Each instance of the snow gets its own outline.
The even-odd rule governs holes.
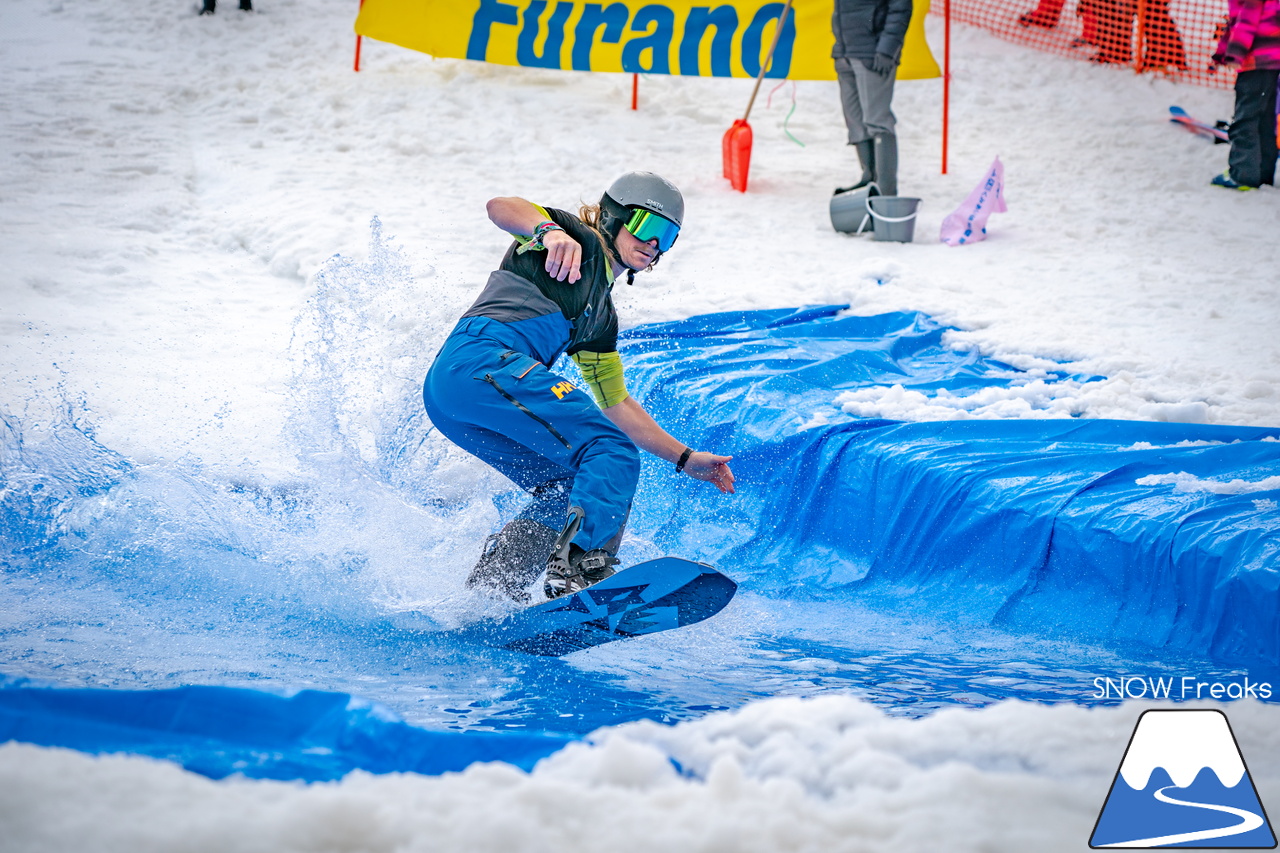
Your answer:
[[[386,334],[346,366],[380,394],[419,381],[444,332],[473,297],[508,240],[485,219],[484,201],[508,193],[571,209],[628,168],[654,169],[686,193],[688,222],[678,248],[618,299],[627,326],[715,311],[847,302],[857,314],[918,310],[955,327],[946,340],[1030,371],[1063,371],[1083,379],[989,391],[966,401],[887,389],[832,400],[854,414],[909,419],[1076,416],[1276,426],[1280,421],[1277,192],[1226,193],[1207,182],[1225,167],[1225,152],[1168,124],[1170,103],[1210,120],[1230,116],[1232,94],[1033,53],[963,27],[954,33],[951,165],[939,174],[940,81],[901,83],[894,103],[902,137],[902,192],[924,198],[913,244],[894,244],[834,233],[826,215],[830,190],[854,173],[833,83],[807,82],[763,92],[757,107],[750,193],[733,193],[720,175],[720,136],[746,103],[746,81],[644,77],[636,112],[629,111],[629,77],[515,69],[427,57],[366,40],[363,72],[351,72],[355,0],[260,0],[257,12],[197,17],[191,3],[130,4],[97,0],[34,0],[0,5],[0,49],[7,81],[0,99],[0,294],[0,407],[31,424],[83,409],[103,444],[140,463],[189,459],[267,487],[301,465],[287,433],[292,389],[318,331],[299,321],[321,271],[353,275],[382,262],[388,292],[352,311],[374,312]],[[494,764],[439,778],[354,775],[332,786],[205,780],[167,764],[10,744],[0,748],[0,817],[7,851],[92,850],[1065,850],[1082,848],[1141,706],[1097,709],[1012,703],[900,720],[846,695],[766,700],[670,728],[641,722],[609,730],[544,762],[532,775]],[[942,219],[967,196],[997,154],[1004,163],[1009,211],[991,219],[987,241],[949,248],[936,240]],[[1274,707],[1240,702],[1229,711],[1246,758],[1280,755]],[[443,498],[495,482],[467,459],[447,457],[434,472]],[[1256,761],[1261,799],[1280,799],[1272,762]],[[1169,475],[1180,488],[1254,490],[1262,483],[1212,484]],[[380,520],[389,541],[405,529],[391,506]],[[378,255],[373,222],[400,255]],[[357,423],[367,413],[348,407],[333,416]]]
[[[217,783],[148,759],[118,756],[95,757],[16,744],[0,747],[0,812],[10,853],[89,849],[104,853],[286,851],[628,851],[955,851],[1075,851],[1084,849],[1142,705],[1102,709],[1007,703],[983,710],[950,709],[921,720],[894,718],[848,696],[775,699],[671,727],[644,722],[621,726],[556,753],[527,774],[501,763],[473,765],[462,773],[433,777],[352,773],[340,782],[308,785],[231,779]],[[1253,779],[1263,803],[1280,796],[1280,776],[1267,758],[1280,750],[1274,708],[1243,702],[1229,709],[1233,728],[1246,754],[1255,755]]]

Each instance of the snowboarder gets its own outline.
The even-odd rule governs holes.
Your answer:
[[[882,195],[897,195],[898,151],[895,117],[891,109],[896,73],[912,12],[912,0],[836,0],[832,21],[835,42],[832,52],[839,84],[849,144],[855,147],[863,173],[852,186],[836,188],[835,194],[863,187],[874,181]]]
[[[516,238],[474,304],[463,315],[432,364],[424,384],[424,402],[429,419],[444,436],[500,471],[532,496],[530,506],[488,540],[466,584],[527,602],[527,589],[546,567],[544,591],[549,599],[577,591],[612,575],[639,474],[639,448],[675,464],[676,471],[713,484],[726,494],[735,491],[728,457],[691,449],[667,433],[626,390],[617,346],[618,320],[612,298],[613,283],[623,272],[631,285],[635,271],[651,269],[676,241],[684,218],[683,195],[668,181],[650,172],[631,172],[614,181],[597,205],[582,205],[578,215],[513,197],[494,198],[486,205],[491,222]],[[551,368],[562,353],[572,356],[595,400]]]

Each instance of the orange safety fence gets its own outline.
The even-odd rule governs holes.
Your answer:
[[[1210,71],[1211,57],[1217,45],[1217,34],[1227,15],[1227,0],[950,0],[950,15],[954,21],[981,27],[1004,39],[1052,53],[1104,64],[1130,67],[1138,72],[1153,72],[1181,81],[1218,88],[1232,88],[1236,74],[1224,69]],[[930,12],[943,16],[947,0],[931,0]]]

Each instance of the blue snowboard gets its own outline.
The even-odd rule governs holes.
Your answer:
[[[735,595],[736,583],[710,566],[670,556],[636,564],[580,592],[532,606],[495,621],[473,625],[461,631],[467,638],[502,648],[540,655],[558,656],[621,639],[659,632],[700,622],[719,612]]]

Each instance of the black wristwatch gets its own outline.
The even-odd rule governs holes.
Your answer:
[[[683,471],[685,466],[693,452],[692,448],[686,447],[680,457],[676,465],[675,471],[679,473]]]

